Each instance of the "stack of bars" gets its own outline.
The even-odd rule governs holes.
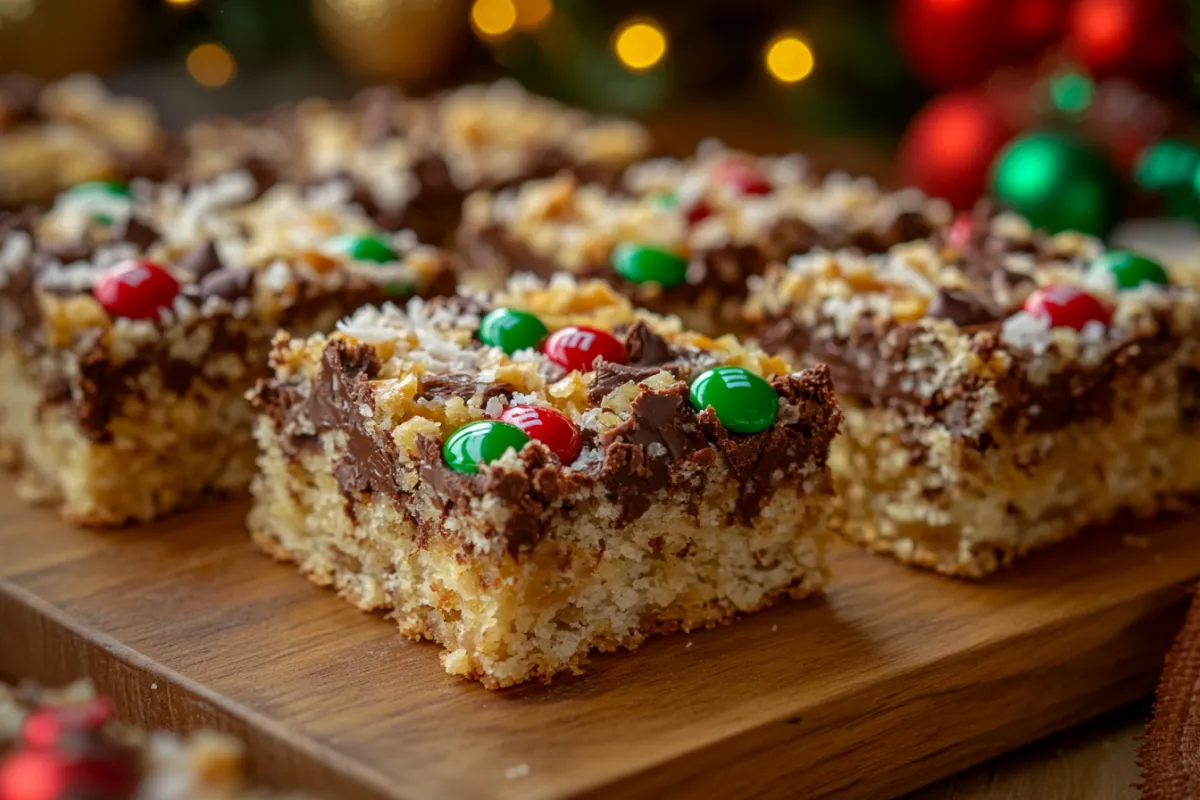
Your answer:
[[[634,123],[597,119],[498,83],[420,100],[374,89],[343,105],[313,100],[250,120],[204,120],[177,138],[160,133],[144,108],[80,83],[0,89],[0,149],[62,127],[116,146],[86,125],[107,102],[149,125],[136,158],[80,163],[52,203],[0,216],[0,451],[20,467],[22,494],[55,503],[68,520],[103,526],[154,519],[212,491],[252,488],[251,534],[261,548],[365,609],[387,611],[406,635],[440,643],[446,669],[497,688],[579,669],[593,651],[635,647],[650,634],[719,624],[780,599],[817,593],[826,579],[825,545],[835,534],[913,565],[973,578],[1122,513],[1157,515],[1200,489],[1200,362],[1196,275],[1070,232],[1047,235],[1017,216],[985,205],[966,215],[912,190],[892,192],[844,173],[816,174],[803,157],[758,158],[706,142],[688,159],[652,158],[648,135]],[[91,116],[56,120],[57,96],[84,91]],[[19,185],[0,162],[0,187]],[[43,202],[44,186],[21,199]]]

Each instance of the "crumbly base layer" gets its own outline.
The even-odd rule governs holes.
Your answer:
[[[520,553],[471,551],[442,529],[429,534],[412,521],[433,512],[417,501],[403,511],[389,500],[348,501],[332,476],[339,454],[334,435],[327,434],[303,453],[286,455],[272,424],[262,421],[258,430],[260,472],[252,486],[256,501],[248,521],[255,542],[270,555],[294,563],[316,584],[330,586],[361,609],[388,611],[406,636],[440,643],[445,671],[480,681],[491,690],[581,669],[591,652],[637,647],[648,635],[716,626],[787,596],[800,598],[818,591],[826,581],[824,547],[831,536],[827,526],[832,504],[824,487],[780,489],[751,528],[725,522],[730,496],[701,498],[698,517],[685,512],[687,497],[658,503],[648,514],[617,530],[617,508],[599,509],[590,502],[571,513],[531,550]]]
[[[1086,526],[1108,523],[1123,513],[1145,518],[1181,506],[1183,498],[1200,491],[1200,427],[1183,423],[1177,388],[1168,375],[1159,372],[1143,379],[1134,391],[1118,400],[1113,419],[1081,421],[1056,431],[1001,437],[983,453],[950,436],[948,430],[931,419],[905,418],[893,410],[858,407],[843,398],[844,425],[832,448],[830,463],[846,517],[845,534],[871,550],[889,553],[904,562],[954,576],[979,577],[1011,564],[1018,556],[1073,536]]]
[[[111,440],[102,444],[90,440],[75,422],[68,405],[41,407],[42,393],[29,377],[15,344],[0,344],[0,457],[19,472],[18,493],[30,502],[55,504],[66,519],[84,525],[111,526],[147,521],[184,506],[207,490],[232,490],[247,487],[254,472],[255,450],[251,436],[253,414],[243,395],[249,386],[240,384],[218,387],[197,379],[183,396],[161,391],[125,400],[121,414],[110,422]]]

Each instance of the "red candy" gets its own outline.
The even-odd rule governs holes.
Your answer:
[[[60,744],[64,738],[73,734],[87,734],[98,733],[113,717],[112,703],[105,698],[97,698],[75,705],[35,710],[28,715],[21,728],[21,739],[25,746],[33,748],[52,748]]]
[[[1052,327],[1066,327],[1080,332],[1088,322],[1098,321],[1107,326],[1111,320],[1112,311],[1093,295],[1073,287],[1064,285],[1051,285],[1039,288],[1030,295],[1024,305],[1024,310],[1031,315],[1048,319]]]
[[[712,209],[702,200],[697,200],[694,204],[687,208],[685,212],[685,217],[689,225],[695,225],[712,215]]]
[[[519,428],[532,438],[544,444],[557,455],[563,464],[571,464],[579,454],[581,447],[581,441],[578,429],[564,414],[552,409],[533,406],[513,406],[504,410],[499,419]]]
[[[771,184],[758,170],[753,164],[738,158],[731,158],[723,161],[714,166],[711,174],[714,181],[719,184],[744,195],[763,195],[770,194],[773,188]]]
[[[130,260],[115,266],[99,279],[93,288],[93,295],[109,314],[118,317],[157,320],[160,310],[170,308],[179,291],[179,284],[162,266],[146,260]]]
[[[949,245],[961,249],[970,248],[974,235],[974,218],[968,213],[961,213],[953,221],[946,233],[946,241]]]
[[[12,753],[0,763],[0,800],[57,800],[70,786],[70,767],[66,758],[62,755],[47,750],[25,750]]]
[[[624,364],[628,358],[624,345],[609,333],[595,328],[584,326],[568,326],[553,333],[545,342],[543,349],[550,361],[566,369],[584,372],[591,370],[595,361],[599,359],[618,364]]]

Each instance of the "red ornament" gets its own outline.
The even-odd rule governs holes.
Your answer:
[[[609,333],[595,328],[584,326],[568,326],[553,333],[544,343],[544,351],[550,361],[566,369],[584,372],[591,370],[597,359],[623,365],[628,360],[624,345]]]
[[[699,199],[685,210],[685,217],[689,225],[694,226],[713,214],[711,208],[703,199]]]
[[[0,764],[0,800],[57,800],[70,786],[70,766],[65,756],[48,750],[21,750],[8,755]]]
[[[1033,316],[1047,318],[1052,328],[1065,327],[1081,331],[1088,322],[1097,321],[1106,326],[1110,323],[1112,311],[1093,295],[1071,286],[1063,285],[1050,285],[1039,288],[1028,297],[1024,305],[1024,310]]]
[[[21,729],[21,740],[25,746],[33,748],[52,748],[61,744],[64,738],[71,735],[99,733],[113,717],[114,709],[108,698],[97,697],[88,701],[74,705],[58,707],[47,707],[35,710],[26,717]]]
[[[900,177],[904,183],[917,186],[931,196],[944,198],[958,208],[970,207],[985,191],[989,172],[995,156],[1013,135],[1000,112],[985,94],[977,92],[954,92],[934,98],[914,117],[902,141],[898,158]]]
[[[734,157],[722,160],[712,168],[711,177],[716,184],[741,195],[763,195],[770,194],[773,189],[772,185],[761,173],[755,165],[743,158]]]
[[[519,428],[532,438],[543,443],[556,454],[564,465],[572,463],[581,451],[581,438],[578,430],[568,417],[554,409],[534,406],[513,406],[504,410],[500,417],[500,421],[511,424]]]
[[[1046,48],[1061,38],[1064,29],[1068,2],[1064,0],[1009,0],[1007,13],[1002,15],[1003,29],[999,32],[1007,57],[1005,63],[1021,63],[1035,57]]]
[[[1142,82],[1153,83],[1169,79],[1182,59],[1184,48],[1180,33],[1182,26],[1176,15],[1175,4],[1157,0],[1077,0],[1070,12],[1067,27],[1067,45],[1072,55],[1097,78],[1116,76],[1128,77]]]
[[[93,295],[109,314],[118,317],[157,320],[160,310],[170,308],[179,291],[179,284],[162,266],[146,260],[130,260],[115,266],[97,281],[93,289]]]
[[[897,38],[902,51],[916,74],[933,88],[945,88],[972,84],[986,77],[1000,62],[1001,45],[996,33],[1001,29],[1002,9],[1008,0],[899,0],[895,6]]]

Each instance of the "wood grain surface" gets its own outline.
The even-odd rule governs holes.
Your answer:
[[[636,652],[597,657],[586,676],[494,693],[442,673],[434,646],[405,642],[386,619],[365,615],[252,550],[242,529],[244,501],[220,503],[131,531],[84,532],[16,503],[7,480],[0,479],[0,673],[57,683],[89,674],[133,722],[154,727],[214,726],[247,738],[258,776],[339,797],[660,797],[665,791],[727,797],[874,797],[900,794],[1138,698],[1152,690],[1164,652],[1183,617],[1187,585],[1200,577],[1200,549],[1194,546],[1197,518],[1176,518],[1137,529],[1102,530],[1029,559],[1020,568],[978,585],[907,570],[884,559],[843,549],[835,557],[836,576],[826,599],[785,604],[717,631],[657,638]]]

